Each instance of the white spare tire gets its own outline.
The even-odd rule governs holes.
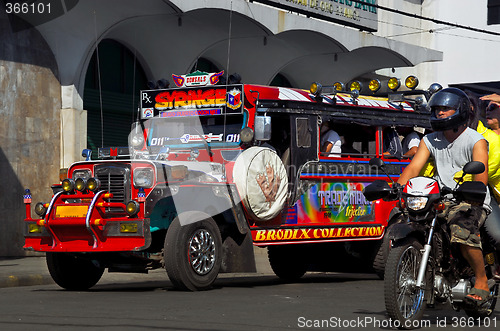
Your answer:
[[[286,204],[288,193],[288,179],[285,167],[278,155],[272,149],[261,147],[251,147],[240,154],[236,160],[233,170],[233,178],[240,196],[243,204],[255,221],[265,221],[270,220],[280,214]]]

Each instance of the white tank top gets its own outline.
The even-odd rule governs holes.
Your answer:
[[[472,161],[473,148],[476,143],[484,137],[476,131],[467,127],[463,133],[450,144],[442,132],[434,132],[424,136],[424,142],[435,160],[436,170],[435,179],[439,182],[441,186],[446,186],[452,189],[457,185],[453,178],[456,173],[462,170],[466,163]],[[490,210],[490,195],[488,190],[484,203],[486,209]]]

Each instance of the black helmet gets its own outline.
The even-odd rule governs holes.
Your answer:
[[[467,95],[462,90],[455,88],[446,88],[435,93],[430,99],[428,103],[428,107],[431,112],[431,116],[430,120],[431,126],[434,131],[443,131],[457,128],[467,123],[470,111],[471,111],[471,103]],[[456,110],[452,116],[445,118],[437,118],[436,116],[435,107],[445,107]]]

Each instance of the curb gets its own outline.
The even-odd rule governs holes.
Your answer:
[[[54,282],[50,275],[36,274],[32,274],[28,275],[18,276],[13,275],[5,276],[0,278],[0,288],[15,287],[22,286],[26,286],[45,285],[54,284]]]

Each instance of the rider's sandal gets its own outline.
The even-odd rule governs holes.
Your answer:
[[[464,303],[479,308],[491,298],[490,296],[490,292],[489,290],[485,290],[474,288],[472,288],[464,299]],[[481,298],[477,299],[470,296],[475,295],[479,297]]]

